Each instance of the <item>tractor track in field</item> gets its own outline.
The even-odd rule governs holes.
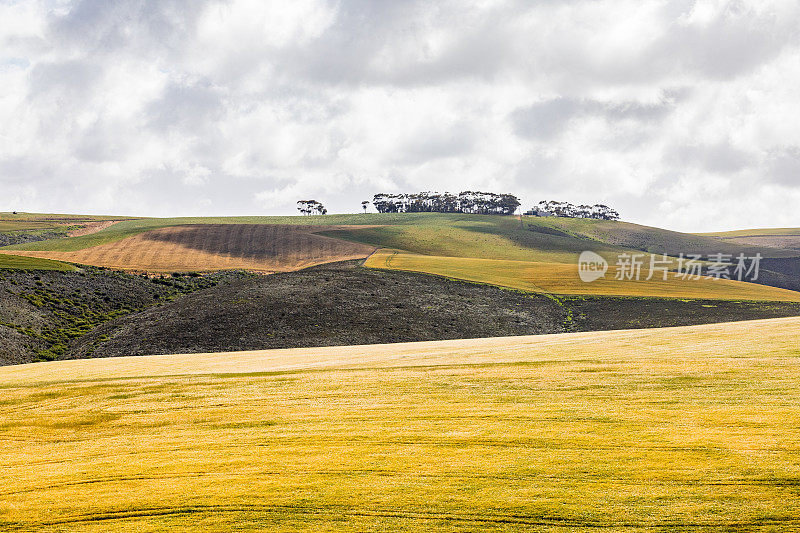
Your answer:
[[[8,496],[33,493],[50,490],[99,484],[109,484],[142,481],[153,481],[187,479],[211,477],[226,478],[250,478],[257,476],[299,477],[308,476],[357,477],[368,476],[409,479],[488,480],[514,482],[539,481],[544,479],[552,483],[567,484],[572,483],[576,484],[591,483],[599,485],[712,487],[725,486],[748,486],[793,487],[800,485],[800,479],[744,478],[720,479],[638,479],[592,475],[584,475],[573,477],[531,475],[513,475],[461,472],[423,473],[384,469],[352,469],[338,470],[292,469],[290,470],[261,470],[244,473],[210,472],[190,472],[149,475],[109,476],[50,484],[9,491],[0,491],[0,496]]]
[[[341,505],[320,506],[277,504],[251,504],[229,505],[195,504],[196,505],[148,507],[81,514],[50,520],[44,520],[29,524],[5,523],[7,530],[17,530],[98,522],[110,522],[129,519],[190,515],[257,513],[265,515],[302,516],[304,521],[312,517],[328,519],[337,517],[346,518],[377,518],[449,523],[520,526],[524,527],[537,526],[544,527],[606,529],[614,528],[649,529],[680,528],[692,529],[703,528],[724,529],[763,526],[789,526],[800,525],[800,519],[792,518],[785,519],[773,518],[739,521],[626,521],[622,522],[598,521],[538,514],[512,513],[497,510],[480,514],[439,511],[423,511],[375,508],[358,508]]]

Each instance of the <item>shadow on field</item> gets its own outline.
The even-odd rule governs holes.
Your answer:
[[[203,252],[251,259],[274,260],[281,258],[306,256],[313,257],[338,254],[347,251],[365,251],[365,246],[314,234],[309,227],[294,225],[248,224],[204,224],[171,227],[150,231],[142,234],[142,238],[155,242],[175,244]]]

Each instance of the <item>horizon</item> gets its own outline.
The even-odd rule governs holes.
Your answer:
[[[378,213],[373,206],[371,211],[331,212],[324,215],[315,214],[309,215],[304,215],[297,212],[284,214],[260,214],[248,213],[232,215],[224,214],[205,213],[188,215],[162,216],[152,216],[133,214],[94,212],[50,212],[46,213],[31,211],[0,211],[0,215],[16,214],[37,215],[72,216],[119,217],[135,219],[170,219],[193,218],[223,218],[282,217],[304,217],[308,216],[317,217],[364,215],[390,215],[394,213]],[[683,233],[697,235],[707,233],[721,233],[745,230],[756,230],[797,229],[796,227],[784,226],[734,227],[715,230],[697,231],[690,231],[676,230],[660,226],[654,226],[643,224],[621,217],[618,222],[634,224]],[[508,216],[513,217],[520,217],[519,213],[508,215],[465,213],[449,213],[425,212],[430,215]],[[424,213],[407,213],[411,214],[426,214]]]

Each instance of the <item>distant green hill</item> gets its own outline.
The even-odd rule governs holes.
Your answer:
[[[325,236],[419,256],[436,257],[439,262],[448,258],[512,261],[553,265],[548,271],[563,276],[569,275],[568,286],[576,275],[572,270],[580,253],[587,250],[596,252],[613,264],[621,253],[643,253],[667,254],[675,258],[681,254],[699,254],[706,258],[719,253],[752,256],[759,252],[765,259],[759,283],[799,291],[800,252],[776,240],[777,236],[762,230],[753,234],[717,235],[695,235],[619,221],[562,218],[430,213],[378,213],[313,216],[189,217],[127,219],[98,232],[80,236],[54,239],[2,247],[0,251],[18,251],[66,261],[82,261],[70,257],[68,253],[108,244],[161,228],[189,225],[226,224],[304,225],[319,227],[319,233]],[[251,253],[257,254],[264,246],[253,241]],[[528,279],[535,267],[521,280],[526,284],[537,281]],[[469,279],[482,279],[483,274],[473,272]],[[554,265],[571,265],[567,271]],[[554,286],[563,286],[560,280],[555,280]],[[491,283],[492,276],[486,275],[486,282]]]
[[[800,228],[774,228],[772,229],[755,229],[703,234],[728,243],[746,246],[755,246],[776,248],[783,250],[793,255],[800,255]]]

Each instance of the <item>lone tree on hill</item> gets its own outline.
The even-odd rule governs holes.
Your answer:
[[[309,215],[316,214],[323,215],[327,214],[327,209],[319,202],[315,200],[302,200],[297,202],[298,206],[297,209],[304,215]]]
[[[364,213],[366,213],[368,208],[369,202],[368,200],[365,200],[361,202],[361,205],[363,209]]]

